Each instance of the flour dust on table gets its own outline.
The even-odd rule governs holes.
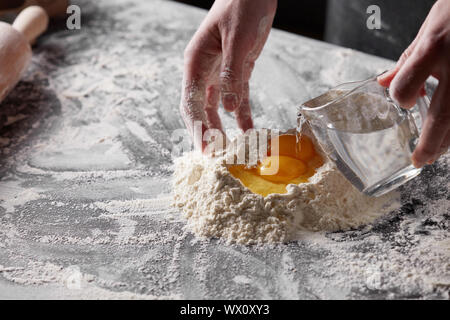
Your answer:
[[[301,231],[300,240],[284,244],[254,245],[224,244],[222,240],[203,240],[190,231],[197,220],[198,230],[210,230],[209,236],[224,236],[233,232],[226,214],[217,214],[199,202],[183,207],[197,216],[185,219],[179,209],[170,206],[174,194],[172,186],[172,132],[185,127],[178,111],[183,68],[183,50],[206,15],[206,11],[172,1],[108,0],[74,0],[83,10],[82,30],[67,30],[65,23],[50,30],[36,44],[31,64],[22,80],[1,104],[0,111],[0,299],[154,299],[158,298],[207,299],[449,299],[450,232],[449,153],[430,166],[426,166],[419,176],[401,187],[401,208],[360,227],[346,231]],[[255,128],[290,128],[296,125],[296,105],[347,81],[366,78],[395,66],[394,62],[273,29],[252,75],[250,99]],[[182,180],[187,189],[177,186],[177,201],[182,202],[180,191],[186,192],[190,199],[200,199],[198,190],[188,195],[188,190],[200,189],[206,199],[210,199],[206,187],[226,178],[233,182],[241,207],[228,215],[241,223],[230,237],[236,239],[246,229],[246,239],[255,239],[255,231],[267,224],[248,206],[257,202],[268,205],[283,197],[293,197],[288,193],[265,197],[253,195],[218,164],[203,164],[201,159],[187,167],[179,178],[200,171],[198,183]],[[267,212],[267,219],[280,219],[272,225],[286,235],[289,213]],[[236,128],[234,115],[218,108],[224,128]],[[204,168],[213,168],[223,175],[216,178]],[[229,197],[233,196],[231,188],[222,185]],[[208,177],[210,184],[200,185]],[[243,202],[247,196],[254,202]],[[218,197],[224,193],[210,193]]]

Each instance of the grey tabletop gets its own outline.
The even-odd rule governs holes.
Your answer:
[[[32,64],[23,79],[0,107],[0,298],[126,298],[247,299],[405,298],[448,299],[450,286],[449,187],[448,155],[424,169],[420,176],[401,188],[401,208],[367,226],[345,232],[312,233],[297,241],[285,244],[257,246],[227,245],[216,239],[208,240],[197,239],[187,230],[181,213],[171,207],[171,167],[174,148],[173,131],[184,127],[179,115],[179,107],[183,49],[205,15],[205,11],[168,1],[109,0],[94,1],[72,1],[82,9],[81,30],[67,30],[64,23],[57,24],[36,43]],[[296,105],[344,81],[365,79],[392,66],[394,62],[275,30],[273,30],[258,62],[251,82],[251,101],[256,127],[294,128],[296,120]],[[232,115],[221,112],[226,127],[236,128]]]

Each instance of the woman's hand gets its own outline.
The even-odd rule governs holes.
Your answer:
[[[394,70],[380,76],[378,80],[381,85],[390,86],[390,92],[393,98],[403,107],[408,108],[412,107],[419,96],[424,94],[424,85],[427,78],[433,76],[439,80],[439,84],[433,96],[426,120],[423,126],[419,142],[412,156],[413,164],[417,167],[421,167],[426,163],[431,164],[442,154],[446,152],[450,144],[450,0],[439,0],[433,6],[415,39],[401,56]]]
[[[249,102],[249,81],[255,62],[265,43],[271,28],[276,9],[277,0],[216,0],[208,14],[186,48],[184,54],[184,72],[182,94],[180,108],[183,119],[191,135],[194,136],[194,122],[200,121],[202,128],[202,135],[208,129],[214,128],[224,132],[218,112],[220,98],[226,111],[234,112],[239,128],[244,131],[253,127]],[[200,141],[196,138],[195,145],[204,149],[206,145],[206,141]]]

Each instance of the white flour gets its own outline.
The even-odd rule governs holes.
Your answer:
[[[121,1],[103,1],[108,16],[118,15],[113,29],[108,19],[101,19],[105,26],[95,23],[95,30],[107,30],[116,41],[106,39],[103,32],[91,32],[87,24],[84,32],[47,38],[42,48],[34,53],[33,62],[22,86],[27,97],[16,91],[12,103],[2,105],[8,125],[0,138],[1,151],[9,168],[2,179],[0,189],[0,298],[66,298],[107,299],[130,298],[241,299],[342,298],[373,298],[377,292],[380,298],[432,298],[449,296],[436,294],[450,289],[449,267],[448,217],[450,202],[445,194],[439,194],[434,201],[429,196],[448,185],[448,157],[439,164],[440,174],[420,183],[420,176],[403,194],[403,203],[408,203],[410,195],[423,201],[423,206],[415,206],[417,212],[401,216],[401,224],[393,231],[389,219],[398,213],[390,214],[363,229],[339,233],[311,232],[300,236],[301,240],[287,244],[256,246],[228,245],[193,237],[188,229],[183,232],[185,221],[169,202],[171,190],[162,167],[171,162],[163,151],[173,145],[167,142],[170,131],[183,126],[179,115],[172,107],[178,104],[179,89],[172,86],[181,82],[183,48],[205,13],[201,12],[187,20],[183,10],[177,10],[168,2],[135,2],[127,10]],[[286,33],[274,29],[252,77],[252,115],[257,127],[287,128],[295,125],[293,106],[300,100],[316,96],[341,82],[365,78],[394,66],[392,62],[373,58],[367,59],[357,52],[303,39],[301,43]],[[224,127],[235,127],[235,118],[220,109]],[[151,21],[137,17],[152,15],[156,8],[164,13]],[[162,33],[139,35],[149,27]],[[87,13],[94,2],[82,1]],[[133,34],[132,47],[122,41]],[[421,226],[431,218],[437,225]],[[272,225],[283,233],[282,226],[275,221]],[[213,226],[214,222],[205,222],[205,226]],[[433,189],[427,195],[425,187]]]
[[[24,188],[20,186],[18,182],[12,181],[0,184],[0,207],[3,207],[7,213],[11,213],[15,212],[15,206],[21,206],[31,201],[44,198],[40,193],[44,190],[39,190],[35,188]]]
[[[52,285],[54,290],[59,290],[61,285],[69,289],[68,294],[65,298],[84,299],[101,299],[128,300],[132,299],[147,300],[171,300],[181,298],[177,295],[159,296],[141,294],[125,291],[113,291],[102,288],[102,286],[114,286],[120,288],[121,283],[99,279],[99,278],[90,274],[83,273],[78,266],[72,266],[64,267],[47,262],[30,262],[26,268],[4,267],[0,264],[0,274],[7,280],[20,285]],[[62,298],[55,295],[56,300]],[[82,291],[82,297],[79,296]]]
[[[372,222],[384,213],[389,212],[388,205],[394,204],[395,193],[376,198],[365,196],[355,189],[341,174],[329,159],[308,182],[297,185],[287,185],[287,194],[271,194],[265,197],[253,193],[231,175],[221,158],[211,159],[194,152],[186,154],[175,161],[174,183],[175,205],[182,209],[188,221],[187,225],[196,235],[206,237],[218,237],[230,242],[246,244],[270,242],[283,242],[295,239],[298,231],[305,230],[318,231],[323,230],[328,231],[345,230]]]

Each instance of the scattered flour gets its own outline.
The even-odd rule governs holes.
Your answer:
[[[68,289],[65,295],[66,298],[83,299],[111,299],[118,300],[123,299],[156,300],[181,299],[178,295],[157,296],[146,294],[140,294],[127,291],[113,291],[102,288],[103,286],[116,287],[120,287],[121,283],[103,280],[93,275],[83,273],[78,266],[72,266],[64,267],[48,262],[42,262],[32,261],[25,267],[5,267],[0,264],[0,274],[7,280],[20,285],[52,285],[59,289],[63,288]]]
[[[402,231],[395,241],[404,242],[402,247],[394,247],[390,241],[381,241],[378,235],[365,236],[361,234],[370,230],[370,226],[360,232],[356,232],[353,241],[337,242],[320,234],[309,234],[303,238],[311,248],[326,248],[328,252],[327,258],[319,264],[314,264],[313,269],[328,279],[327,283],[314,282],[317,286],[314,291],[323,293],[325,297],[330,295],[330,286],[337,288],[342,292],[346,292],[347,297],[351,297],[356,293],[365,293],[380,294],[380,297],[391,299],[408,298],[427,296],[450,299],[450,243],[445,230],[434,229],[428,237],[420,237],[415,231],[421,219],[403,221],[400,227]]]
[[[145,125],[152,127],[180,125],[179,116],[169,108],[173,91],[164,74],[181,66],[179,39],[168,39],[177,32],[164,32],[160,38],[153,39],[164,52],[164,60],[157,55],[137,54],[148,50],[148,42],[137,38],[131,51],[91,37],[79,38],[89,45],[77,63],[60,64],[60,54],[78,41],[61,44],[62,37],[48,38],[45,45],[34,54],[33,63],[25,80],[27,94],[37,101],[52,92],[61,103],[61,116],[56,108],[41,110],[37,119],[34,99],[25,111],[17,111],[17,104],[2,105],[16,111],[7,114],[6,123],[29,123],[30,129],[11,136],[0,137],[1,151],[17,175],[17,184],[3,178],[0,188],[0,246],[1,252],[0,278],[30,291],[49,292],[56,298],[111,299],[132,298],[260,298],[267,299],[295,297],[305,286],[320,298],[331,298],[330,287],[338,293],[349,292],[349,297],[374,297],[363,290],[397,297],[431,297],[438,289],[450,292],[448,228],[433,227],[428,236],[415,231],[417,223],[431,218],[443,224],[450,209],[448,197],[434,202],[420,194],[415,197],[426,200],[426,212],[405,217],[398,231],[386,232],[392,239],[383,239],[379,233],[352,231],[330,235],[323,232],[312,232],[296,244],[247,247],[236,245],[226,246],[192,237],[188,232],[181,232],[182,224],[169,222],[173,212],[161,199],[130,199],[115,192],[135,185],[136,181],[156,174],[159,158],[152,160],[153,167],[136,167],[132,161],[147,153],[162,154],[160,150],[149,150],[150,138],[162,143]],[[359,54],[352,50],[327,47],[323,44],[305,40],[300,43],[287,34],[277,32],[260,58],[262,68],[257,68],[253,77],[256,109],[254,117],[255,125],[277,127],[291,124],[286,118],[295,98],[313,96],[343,81],[379,73],[393,63],[385,60],[370,60],[370,69],[361,68]],[[252,239],[258,229],[270,224],[255,212],[241,207],[228,218],[212,211],[206,204],[191,202],[190,206],[179,196],[196,187],[183,181],[186,190],[178,194],[177,203],[186,203],[185,210],[196,214],[188,220],[200,230],[204,227],[214,236],[230,234],[234,219],[242,223],[230,238],[239,238],[245,223],[256,230],[248,230],[247,239]],[[222,168],[199,161],[200,170],[192,168],[186,159],[179,161],[190,170],[177,178],[199,175],[198,182],[211,178],[210,186],[222,179]],[[177,13],[177,19],[169,16],[164,27],[185,30],[185,24],[202,19],[204,12],[199,13],[197,20],[187,20],[181,11],[157,2],[159,9]],[[285,235],[291,213],[264,212],[281,235]],[[101,261],[115,268],[125,276],[116,282],[107,274],[90,275],[83,272],[97,273]],[[88,189],[95,201],[81,213],[73,208],[85,200],[82,189]],[[101,166],[79,165],[80,156],[91,157],[94,151]],[[425,185],[448,186],[448,176],[446,168],[446,174],[429,180]],[[248,203],[276,204],[282,197],[263,198],[251,197]],[[50,135],[41,134],[43,145],[29,143],[39,127]],[[307,64],[297,65],[299,55],[310,56],[311,52],[318,56]],[[242,199],[249,194],[235,179],[232,183]],[[143,19],[135,19],[129,28],[140,30],[147,22]],[[68,181],[79,188],[66,195],[61,193]],[[300,77],[296,71],[300,66],[306,75],[319,71],[317,77]],[[76,145],[77,157],[59,157],[58,153],[67,154]],[[44,190],[23,187],[41,183],[52,188]],[[268,116],[266,106],[279,105],[278,111]],[[58,213],[49,221],[42,220],[48,211]],[[114,219],[118,224],[105,229],[99,227]],[[207,168],[218,169],[218,177],[206,172]],[[105,190],[111,197],[104,197],[102,181],[110,186]],[[280,97],[288,97],[285,107],[278,104]],[[118,59],[129,51],[134,59]],[[145,144],[145,149],[137,149],[134,140]],[[135,290],[143,281],[149,290]],[[206,199],[211,195],[197,183]],[[226,185],[223,189],[230,197],[234,193]],[[123,39],[123,33],[112,32],[116,39]],[[234,124],[234,118],[222,117],[228,124]],[[59,125],[53,130],[46,129],[48,123]],[[86,271],[79,268],[74,263],[86,264]],[[54,100],[48,99],[38,105],[46,106]],[[280,60],[278,52],[290,53]],[[156,196],[145,189],[139,193]],[[203,289],[193,295],[196,285]],[[101,257],[100,253],[111,256],[111,260]],[[305,264],[305,259],[312,263],[309,270]],[[60,288],[71,289],[60,295]],[[109,50],[97,50],[104,44]],[[89,254],[85,254],[84,246],[89,246]],[[246,287],[257,294],[247,294]],[[123,266],[127,259],[132,267]],[[28,91],[30,83],[37,88]],[[270,72],[273,81],[266,81]],[[110,146],[106,155],[104,144]],[[143,8],[135,5],[136,13]],[[104,211],[98,218],[97,210]],[[139,222],[130,224],[131,218]],[[153,209],[162,213],[156,216]]]
[[[350,229],[372,222],[378,217],[391,210],[397,196],[394,192],[378,198],[365,196],[355,189],[342,175],[331,161],[326,160],[324,164],[308,182],[297,185],[287,185],[287,194],[271,194],[265,197],[253,193],[230,174],[224,161],[226,154],[216,158],[204,157],[196,151],[184,155],[175,161],[174,182],[175,205],[182,209],[188,221],[186,226],[198,236],[222,238],[228,242],[247,244],[270,242],[284,242],[295,239],[298,231],[305,230],[318,231],[322,230],[331,231]]]
[[[0,207],[3,207],[6,211],[6,213],[13,213],[16,206],[21,206],[31,201],[41,199],[45,197],[39,193],[43,191],[35,188],[24,188],[19,185],[16,181],[9,181],[11,182],[0,184]]]
[[[99,208],[105,210],[116,217],[119,216],[127,217],[132,216],[145,216],[157,214],[163,212],[167,212],[170,203],[171,197],[167,196],[159,196],[158,198],[152,199],[137,199],[120,201],[118,200],[112,200],[106,203],[104,202],[96,202],[95,205]]]

